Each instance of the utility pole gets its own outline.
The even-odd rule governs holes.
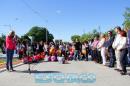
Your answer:
[[[47,27],[46,30],[46,42],[48,42],[48,38]]]
[[[102,27],[98,26],[99,32],[101,35],[101,28]]]
[[[83,34],[85,34],[85,29],[83,29]]]

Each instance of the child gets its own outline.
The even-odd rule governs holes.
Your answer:
[[[65,58],[63,54],[62,56],[58,56],[58,58],[57,58],[59,63],[61,64],[65,64]]]
[[[23,56],[24,52],[24,47],[22,47],[19,51],[19,58],[20,60]]]

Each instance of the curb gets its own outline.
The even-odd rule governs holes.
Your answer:
[[[14,68],[16,68],[16,67],[24,65],[23,63],[18,63],[20,64],[14,65]],[[6,71],[6,68],[2,68],[1,70],[0,68],[0,73]]]

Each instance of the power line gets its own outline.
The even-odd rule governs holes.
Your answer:
[[[27,2],[28,1],[22,0],[21,0],[23,4],[35,14],[41,18],[45,23],[46,33],[46,41],[48,41],[48,39],[47,35],[48,35],[47,31],[49,27],[50,25],[51,29],[53,26],[54,25],[50,24],[49,25],[47,29],[48,22],[49,23],[48,19],[45,19],[40,13],[40,12],[31,7]]]
[[[12,25],[8,24],[10,25],[5,25],[7,24],[3,25],[0,25],[0,26],[5,27],[9,27],[10,31],[12,27]]]
[[[45,26],[47,27],[48,23],[51,28],[54,26],[51,24],[50,25],[48,19],[44,18],[41,14],[40,12],[33,8],[31,8],[33,7],[29,5],[26,0],[21,0],[22,3],[30,10],[39,17],[45,22]]]
[[[43,17],[40,13],[29,5],[25,0],[21,0],[23,4],[35,14],[41,18],[41,19],[45,21],[45,23],[48,23],[48,20]]]
[[[26,6],[26,7],[32,11],[32,12],[38,16],[43,20],[45,21],[46,27],[47,27],[47,26],[48,20],[42,17],[40,13],[31,7],[25,0],[21,0]],[[48,36],[47,38],[48,33],[47,32],[47,28],[46,28],[46,43],[48,40]]]

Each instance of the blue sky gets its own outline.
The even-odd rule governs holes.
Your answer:
[[[101,31],[104,32],[109,30],[117,25],[122,26],[122,24],[124,20],[123,14],[125,10],[126,7],[130,7],[130,0],[0,0],[0,33],[2,33],[7,34],[10,29],[8,26],[2,26],[5,25],[11,25],[18,35],[20,36],[29,31],[32,26],[43,26],[47,27],[50,32],[54,35],[55,39],[62,39],[66,41],[70,41],[70,39],[71,35],[78,34],[80,35],[84,33],[85,32],[89,32],[93,30],[94,29],[98,29],[99,25],[101,27]]]

